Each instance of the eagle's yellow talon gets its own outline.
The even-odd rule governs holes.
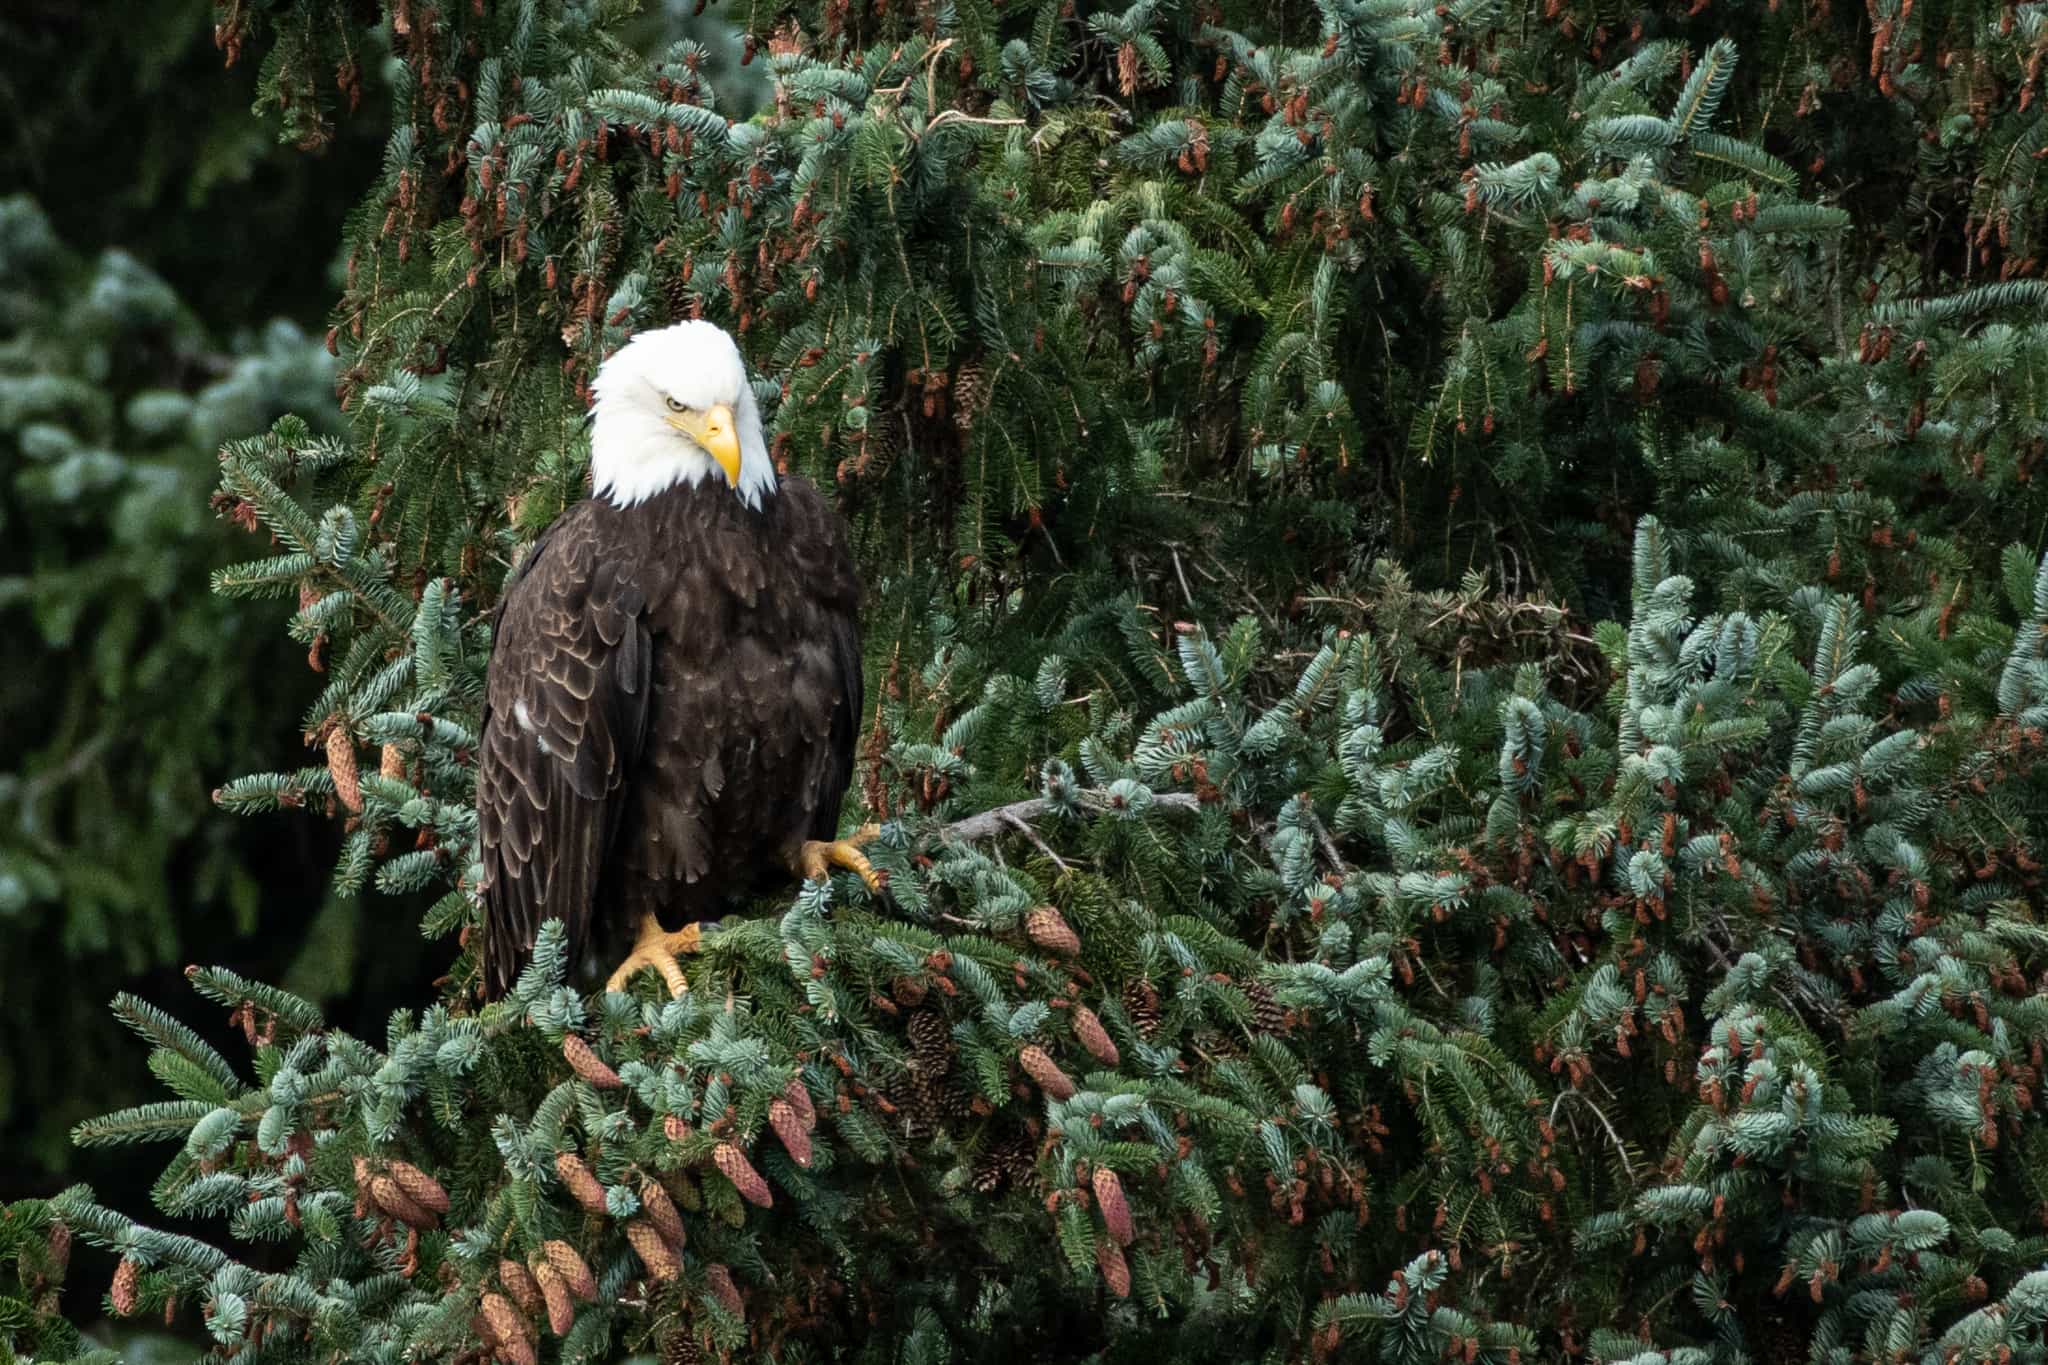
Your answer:
[[[606,992],[622,992],[633,975],[642,968],[653,967],[661,975],[672,996],[679,998],[688,991],[688,982],[677,960],[677,955],[696,953],[701,945],[701,926],[694,922],[673,933],[664,930],[655,915],[644,915],[638,938],[633,949],[606,982]]]
[[[847,839],[834,841],[806,840],[801,847],[796,861],[800,875],[807,881],[825,879],[834,865],[854,872],[872,894],[881,894],[884,883],[881,876],[861,851],[861,846],[875,838],[880,832],[879,825],[869,824]]]

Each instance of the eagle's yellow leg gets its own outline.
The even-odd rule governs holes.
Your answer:
[[[848,839],[832,841],[806,840],[796,856],[796,871],[807,881],[828,877],[830,868],[836,866],[856,873],[871,893],[881,894],[883,881],[861,851],[861,846],[879,835],[879,826],[871,824],[862,828]]]
[[[688,984],[676,956],[698,952],[701,940],[701,926],[694,922],[673,933],[664,930],[655,914],[645,914],[634,948],[606,982],[606,992],[623,992],[629,979],[638,971],[651,966],[660,973],[672,996],[679,997],[688,992]]]

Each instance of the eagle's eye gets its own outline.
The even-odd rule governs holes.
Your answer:
[[[664,401],[669,410],[676,412],[681,412],[685,410],[685,405],[671,396],[664,396]]]

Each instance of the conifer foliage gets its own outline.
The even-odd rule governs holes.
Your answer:
[[[309,662],[308,765],[224,782],[222,808],[341,823],[340,893],[434,893],[424,932],[454,941],[447,995],[359,1039],[289,992],[212,967],[188,975],[248,1047],[232,1059],[155,1002],[116,1000],[171,1098],[80,1125],[80,1143],[170,1143],[159,1211],[226,1220],[218,1247],[104,1206],[83,1186],[11,1213],[0,1247],[22,1266],[0,1332],[46,1334],[51,1238],[81,1238],[119,1257],[106,1307],[197,1320],[226,1360],[825,1359],[1607,1361],[2048,1361],[2048,933],[2039,914],[2048,805],[2048,562],[2040,557],[2038,200],[2040,5],[1650,7],[1631,24],[1592,6],[1362,5],[818,4],[734,14],[773,80],[765,108],[731,124],[688,39],[649,60],[614,41],[610,6],[392,0],[373,30],[316,5],[221,6],[219,36],[308,143],[383,63],[394,125],[383,175],[356,218],[334,332],[347,436],[288,419],[222,450],[219,507],[273,544],[214,578],[220,593],[283,599]],[[583,482],[582,401],[597,363],[633,330],[700,313],[733,328],[753,360],[777,458],[841,493],[876,600],[857,815],[883,819],[884,898],[843,876],[725,921],[688,963],[689,993],[591,994],[551,930],[507,1000],[476,997],[474,734],[496,585]],[[1914,147],[1913,193],[1862,199],[1852,176]],[[1588,630],[1562,593],[1616,618]]]

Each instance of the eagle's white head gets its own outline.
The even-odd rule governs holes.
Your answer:
[[[688,321],[637,335],[602,364],[595,379],[591,437],[593,492],[620,507],[629,507],[681,483],[695,485],[708,476],[721,477],[747,505],[756,509],[776,488],[775,470],[764,439],[759,412],[739,350],[731,336],[708,321]]]

